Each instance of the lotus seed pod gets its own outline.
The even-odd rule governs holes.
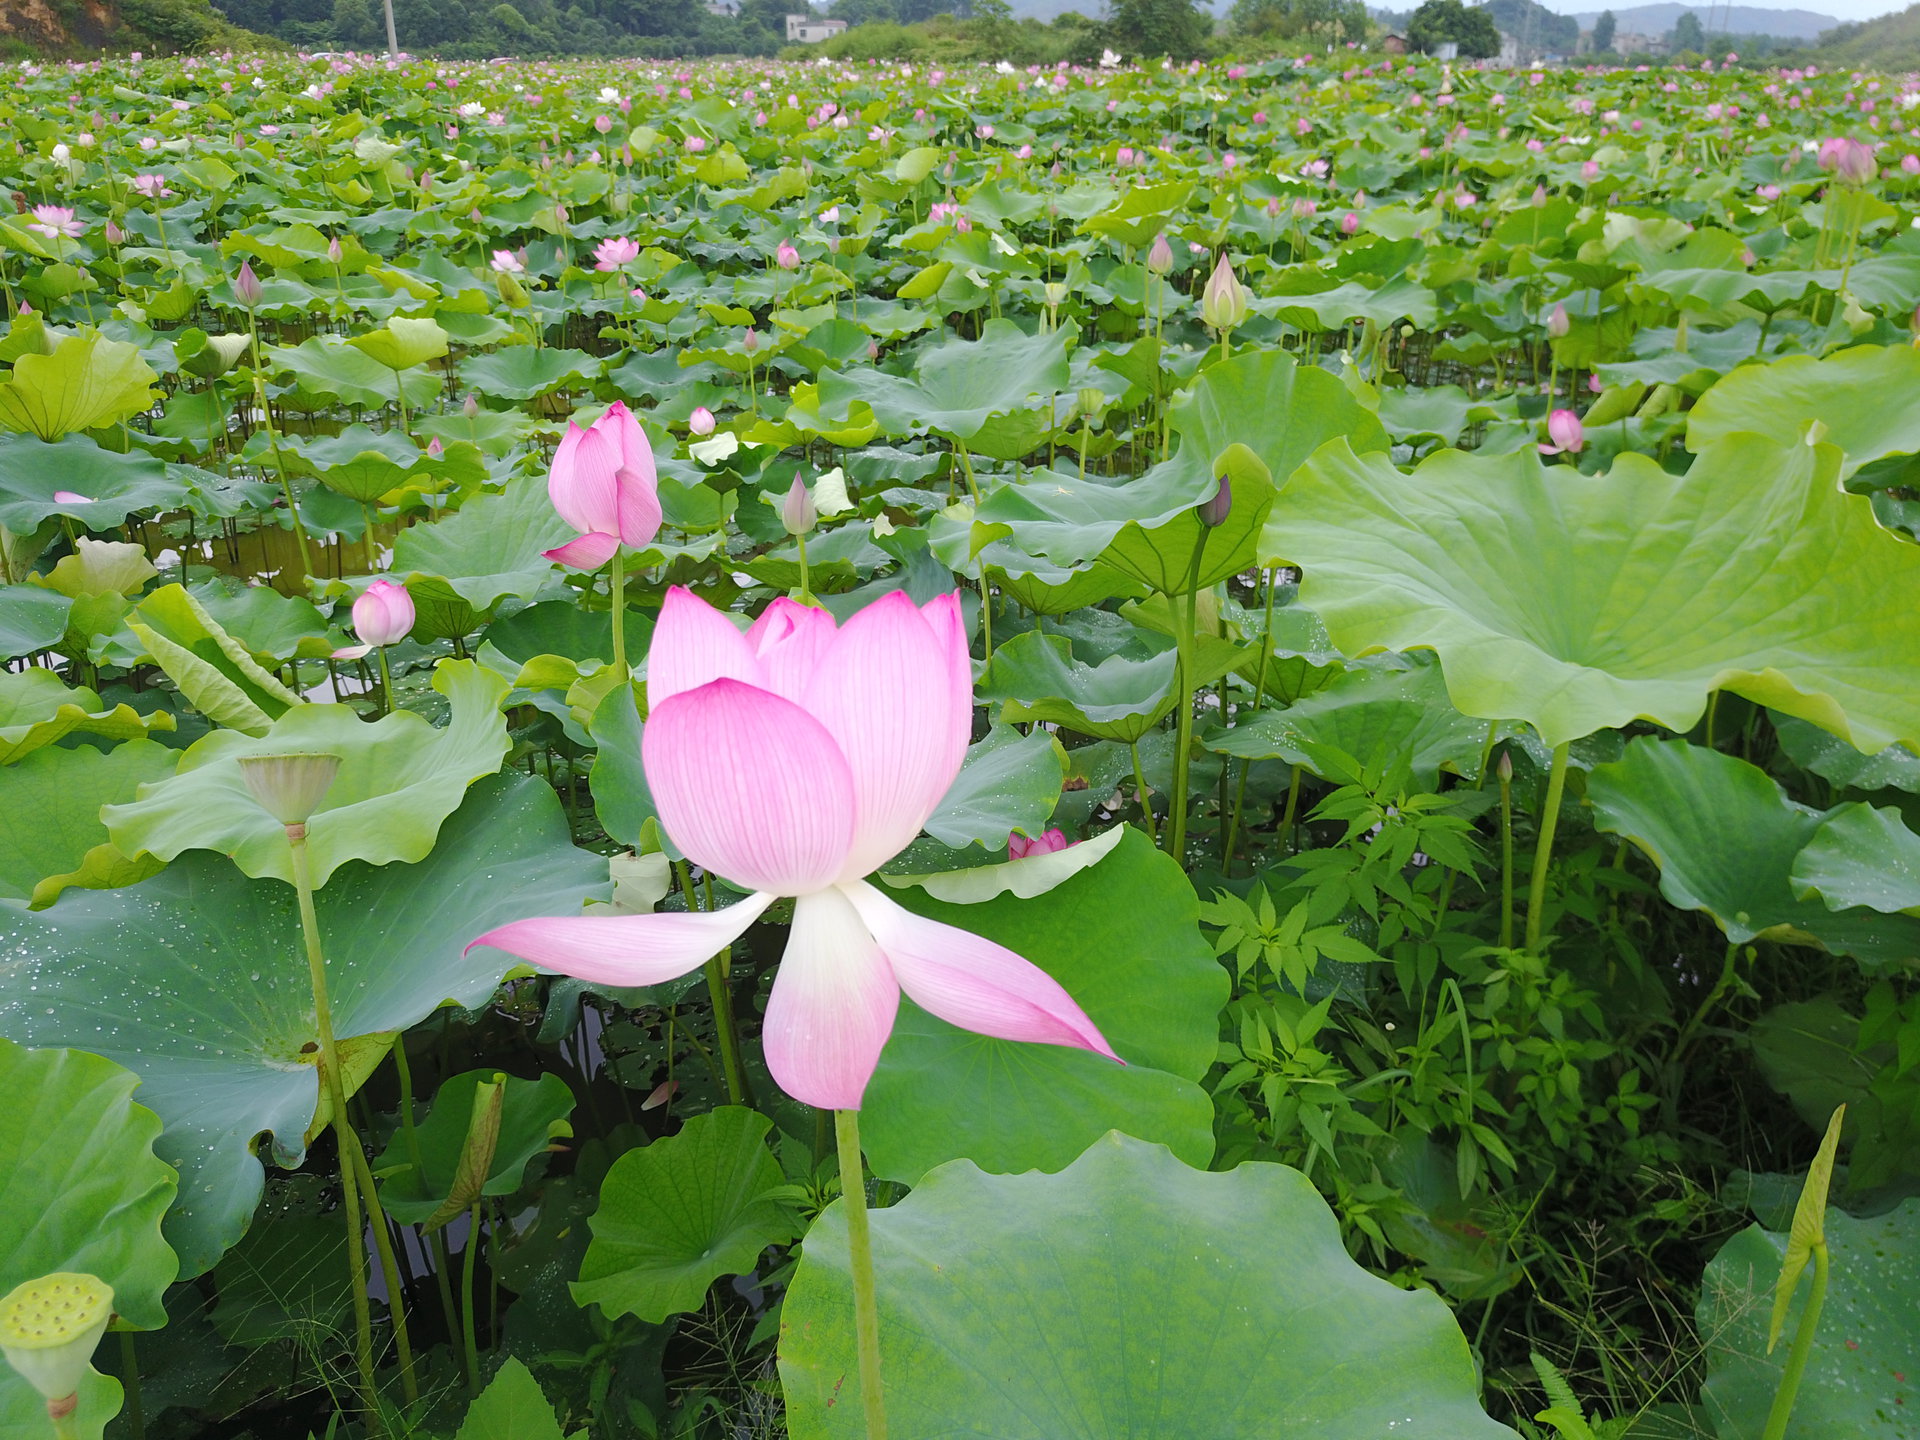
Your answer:
[[[1107,404],[1105,393],[1096,387],[1089,386],[1081,389],[1076,396],[1076,407],[1083,416],[1096,417],[1105,411]]]
[[[113,1288],[90,1274],[58,1272],[19,1284],[0,1303],[0,1351],[11,1366],[50,1404],[74,1396],[87,1371],[93,1353],[112,1316]]]
[[[243,780],[256,800],[281,824],[289,826],[305,824],[335,779],[341,761],[339,756],[325,753],[293,753],[242,757],[239,762]]]

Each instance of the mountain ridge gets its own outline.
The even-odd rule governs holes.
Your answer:
[[[1689,4],[1666,2],[1613,9],[1618,31],[1655,36],[1668,34],[1683,13],[1691,10],[1714,34],[1765,34],[1811,41],[1841,23],[1838,17],[1800,9],[1775,9],[1756,6]],[[1575,12],[1572,17],[1585,29],[1591,29],[1601,10]]]

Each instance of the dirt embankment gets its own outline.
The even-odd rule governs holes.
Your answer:
[[[119,19],[116,6],[101,0],[0,0],[0,41],[12,40],[53,51],[100,46],[118,29]]]

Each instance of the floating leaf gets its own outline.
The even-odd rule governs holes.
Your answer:
[[[1427,1290],[1402,1290],[1366,1272],[1345,1253],[1336,1219],[1305,1176],[1287,1166],[1253,1162],[1221,1175],[1188,1168],[1164,1149],[1112,1133],[1058,1175],[989,1175],[962,1161],[933,1171],[900,1204],[872,1212],[873,1254],[889,1422],[902,1435],[951,1433],[958,1416],[973,1434],[1062,1440],[1123,1435],[1235,1440],[1254,1435],[1310,1435],[1319,1440],[1513,1440],[1480,1409],[1476,1363],[1445,1302]],[[814,1225],[782,1314],[781,1375],[794,1440],[862,1436],[844,1205],[835,1205]]]
[[[104,530],[121,525],[136,511],[169,509],[184,503],[189,489],[160,459],[140,451],[124,454],[105,449],[84,435],[72,435],[50,444],[26,435],[0,436],[0,525],[21,534],[30,533],[54,516],[67,516],[89,529]]]
[[[430,525],[411,525],[395,539],[392,570],[396,578],[404,578],[412,589],[415,576],[440,577],[475,611],[486,611],[507,595],[530,599],[554,577],[555,567],[541,553],[575,537],[573,529],[553,510],[543,482],[521,478],[501,494],[483,494],[470,499],[458,513]]]

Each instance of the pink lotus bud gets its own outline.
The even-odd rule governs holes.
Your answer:
[[[1833,137],[1821,144],[1817,157],[1820,168],[1833,174],[1845,184],[1860,185],[1870,181],[1878,174],[1871,147],[1848,137]]]
[[[637,550],[652,543],[662,523],[655,460],[648,440],[624,402],[617,401],[587,430],[571,423],[554,455],[547,488],[555,509],[579,534],[578,538],[543,554],[545,558],[574,569],[595,571],[608,562],[621,545]]]
[[[613,123],[610,117],[603,114],[595,117],[593,127],[600,135],[606,135],[612,130]]]
[[[104,226],[104,236],[108,244],[112,246],[118,246],[126,240],[126,234],[113,220],[109,219]]]
[[[1157,236],[1150,247],[1146,260],[1147,267],[1153,274],[1164,276],[1173,268],[1174,258],[1167,236],[1163,233]]]
[[[337,266],[343,261],[343,250],[339,238],[330,238],[327,250],[327,255],[329,262]]]
[[[1511,781],[1513,773],[1513,764],[1510,751],[1503,747],[1497,766],[1498,777],[1503,784]]]
[[[464,417],[469,420],[475,419],[480,412],[480,406],[476,394],[471,392],[465,398],[462,405],[462,412]]]
[[[1543,186],[1536,185],[1529,202],[1533,208],[1544,208],[1547,202],[1547,193]]]
[[[818,513],[810,492],[797,473],[781,508],[782,524],[788,534],[800,536],[810,533],[817,527]]]
[[[444,457],[444,445],[438,436],[431,438],[426,449],[426,454],[430,459],[438,460]]]
[[[754,327],[750,326],[745,331],[742,343],[744,351],[749,354],[755,353],[759,345],[759,338]]]
[[[1547,334],[1553,338],[1564,338],[1570,331],[1570,319],[1563,304],[1556,304],[1546,323]]]
[[[717,423],[712,412],[704,406],[694,408],[689,418],[688,427],[690,432],[695,435],[704,437],[713,434]]]
[[[1590,392],[1596,395],[1602,393],[1604,387],[1597,372],[1590,372],[1587,382],[1587,387]]]
[[[1909,153],[1902,158],[1900,165],[1901,170],[1908,175],[1920,174],[1920,155]]]
[[[1203,526],[1214,529],[1226,521],[1232,509],[1232,493],[1229,477],[1223,474],[1219,478],[1217,487],[1213,494],[1196,507],[1196,512]]]
[[[790,242],[782,241],[778,246],[775,253],[776,263],[781,269],[791,271],[798,268],[800,261],[800,257],[796,248]]]
[[[1356,233],[1359,228],[1360,221],[1357,213],[1350,211],[1344,214],[1340,222],[1340,229],[1342,234],[1350,236]]]
[[[1550,442],[1539,445],[1543,454],[1569,453],[1578,454],[1584,446],[1584,434],[1581,419],[1574,411],[1567,409],[1555,409],[1550,414],[1547,425]]]
[[[257,306],[264,293],[262,284],[248,261],[244,260],[233,285],[236,296],[244,306],[250,310]]]
[[[1031,839],[1018,833],[1010,834],[1008,838],[1008,852],[1010,861],[1063,851],[1078,842],[1069,841],[1062,830],[1056,827],[1048,830],[1039,837]]]
[[[387,579],[377,579],[355,600],[352,610],[354,628],[362,641],[376,647],[394,643],[409,634],[415,622],[415,607],[406,586]]]

